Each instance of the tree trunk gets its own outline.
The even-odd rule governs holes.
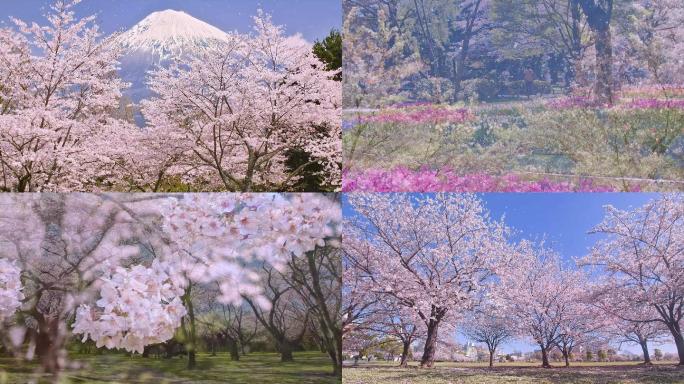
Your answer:
[[[44,372],[52,374],[57,374],[61,368],[60,356],[60,352],[63,348],[64,338],[59,335],[59,319],[38,319],[38,331],[36,334],[36,347],[35,351],[40,360],[41,366]]]
[[[232,362],[233,361],[239,361],[239,353],[238,346],[236,342],[231,340],[229,343],[230,354]]]
[[[649,352],[647,342],[645,339],[640,339],[640,343],[642,350],[644,358],[644,364],[651,365],[652,363]]]
[[[545,368],[550,368],[551,366],[548,359],[548,353],[546,348],[542,346],[541,348],[542,356],[542,367]]]
[[[562,352],[565,362],[565,366],[568,367],[570,366],[569,358],[569,354],[567,350],[565,350]]]
[[[182,321],[183,328],[185,335],[185,345],[188,356],[188,362],[187,369],[191,370],[196,367],[196,330],[194,308],[191,298],[191,293],[192,285],[189,285],[184,295],[183,300],[187,310],[187,317],[189,321],[189,325],[190,329],[188,331],[185,327],[184,321]]]
[[[278,349],[281,355],[281,362],[289,362],[294,360],[293,358],[292,349],[293,349],[289,342],[285,341],[281,341],[279,344]]]
[[[490,349],[489,354],[489,366],[490,368],[493,367],[493,359],[495,351],[496,350]]]
[[[408,366],[408,362],[407,360],[410,347],[410,340],[409,342],[408,340],[403,342],[403,347],[400,362],[400,367],[406,367]]]
[[[428,325],[426,341],[420,366],[429,368],[433,366],[434,362],[434,357],[436,349],[436,343],[438,335],[438,330],[439,322],[432,319],[430,319]]]
[[[595,94],[596,98],[599,103],[613,105],[612,78],[612,42],[610,29],[607,25],[605,28],[595,30],[596,66],[596,73]]]
[[[678,325],[676,327],[679,332],[673,333],[674,340],[676,345],[679,359],[679,365],[684,366],[684,338]]]

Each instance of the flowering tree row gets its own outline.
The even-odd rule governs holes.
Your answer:
[[[404,366],[410,344],[420,342],[424,347],[420,366],[432,367],[440,340],[448,340],[457,331],[474,341],[486,344],[490,353],[490,365],[498,346],[512,338],[529,341],[539,347],[543,367],[550,367],[550,352],[559,351],[567,365],[580,347],[627,342],[641,345],[646,363],[650,363],[648,344],[655,341],[673,340],[680,356],[680,364],[684,364],[681,325],[684,315],[682,283],[682,215],[684,200],[675,194],[662,196],[635,210],[625,212],[607,206],[605,220],[592,230],[607,235],[595,245],[590,254],[574,262],[562,259],[559,254],[541,244],[512,240],[511,231],[501,222],[492,220],[480,200],[476,196],[452,194],[419,195],[401,194],[355,194],[347,199],[354,213],[344,220],[345,294],[345,350],[352,351],[368,348],[375,334],[401,342],[405,346],[401,361]]]
[[[337,72],[328,70],[314,54],[311,46],[299,37],[287,37],[282,27],[273,24],[268,15],[260,13],[254,18],[254,33],[247,35],[232,33],[225,42],[215,43],[202,54],[153,72],[149,81],[154,96],[142,104],[147,127],[140,129],[118,112],[127,85],[118,78],[119,60],[123,53],[117,42],[118,35],[102,36],[93,17],[75,18],[74,8],[81,0],[56,0],[52,6],[45,26],[13,19],[14,27],[0,28],[0,189],[7,191],[122,190],[158,191],[173,181],[178,180],[193,189],[238,191],[294,189],[311,164],[318,164],[326,189],[337,189],[340,177],[340,121],[341,86],[334,79]],[[293,151],[304,151],[310,160],[293,170],[288,167],[285,161]]]

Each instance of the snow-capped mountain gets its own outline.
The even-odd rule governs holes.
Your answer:
[[[146,84],[147,72],[158,65],[163,65],[171,60],[200,52],[214,42],[227,39],[229,35],[223,31],[182,11],[166,10],[152,13],[118,37],[117,42],[124,51],[124,55],[121,59],[121,77],[132,85],[128,93],[136,103],[149,94]]]
[[[170,10],[165,10],[152,13],[119,37],[118,42],[128,53],[143,52],[152,54],[163,60],[197,50],[207,46],[212,41],[220,41],[225,39],[229,36],[221,30],[182,11]]]

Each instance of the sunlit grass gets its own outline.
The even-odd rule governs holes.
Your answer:
[[[542,383],[586,384],[593,383],[651,383],[655,384],[684,383],[684,368],[672,362],[661,362],[652,366],[646,366],[633,362],[578,362],[567,368],[561,363],[550,369],[541,368],[539,363],[520,362],[500,363],[492,369],[488,368],[486,363],[461,363],[437,362],[434,368],[420,370],[415,362],[408,368],[398,368],[395,363],[390,364],[373,362],[366,366],[346,367],[343,371],[343,384],[444,384],[517,383],[521,384]]]
[[[254,353],[241,357],[240,361],[231,361],[228,353],[219,353],[216,357],[201,352],[197,357],[197,368],[191,371],[186,369],[187,359],[177,358],[170,359],[156,358],[144,358],[138,355],[130,357],[122,354],[82,355],[71,356],[71,359],[83,363],[86,367],[76,370],[67,370],[62,373],[59,383],[145,383],[164,384],[187,383],[220,383],[243,384],[259,383],[270,384],[327,384],[338,383],[339,379],[331,375],[332,367],[327,355],[315,352],[300,352],[294,354],[295,362],[281,363],[279,354],[271,353]],[[0,384],[26,383],[37,379],[39,383],[50,382],[48,377],[35,374],[36,364],[19,364],[12,359],[0,357]]]

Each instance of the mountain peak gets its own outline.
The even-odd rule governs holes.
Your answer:
[[[227,39],[228,35],[219,29],[182,11],[168,9],[151,13],[137,24],[120,36],[119,42],[126,51],[151,51],[161,57],[176,55],[199,48],[207,46],[212,40],[219,41]]]

